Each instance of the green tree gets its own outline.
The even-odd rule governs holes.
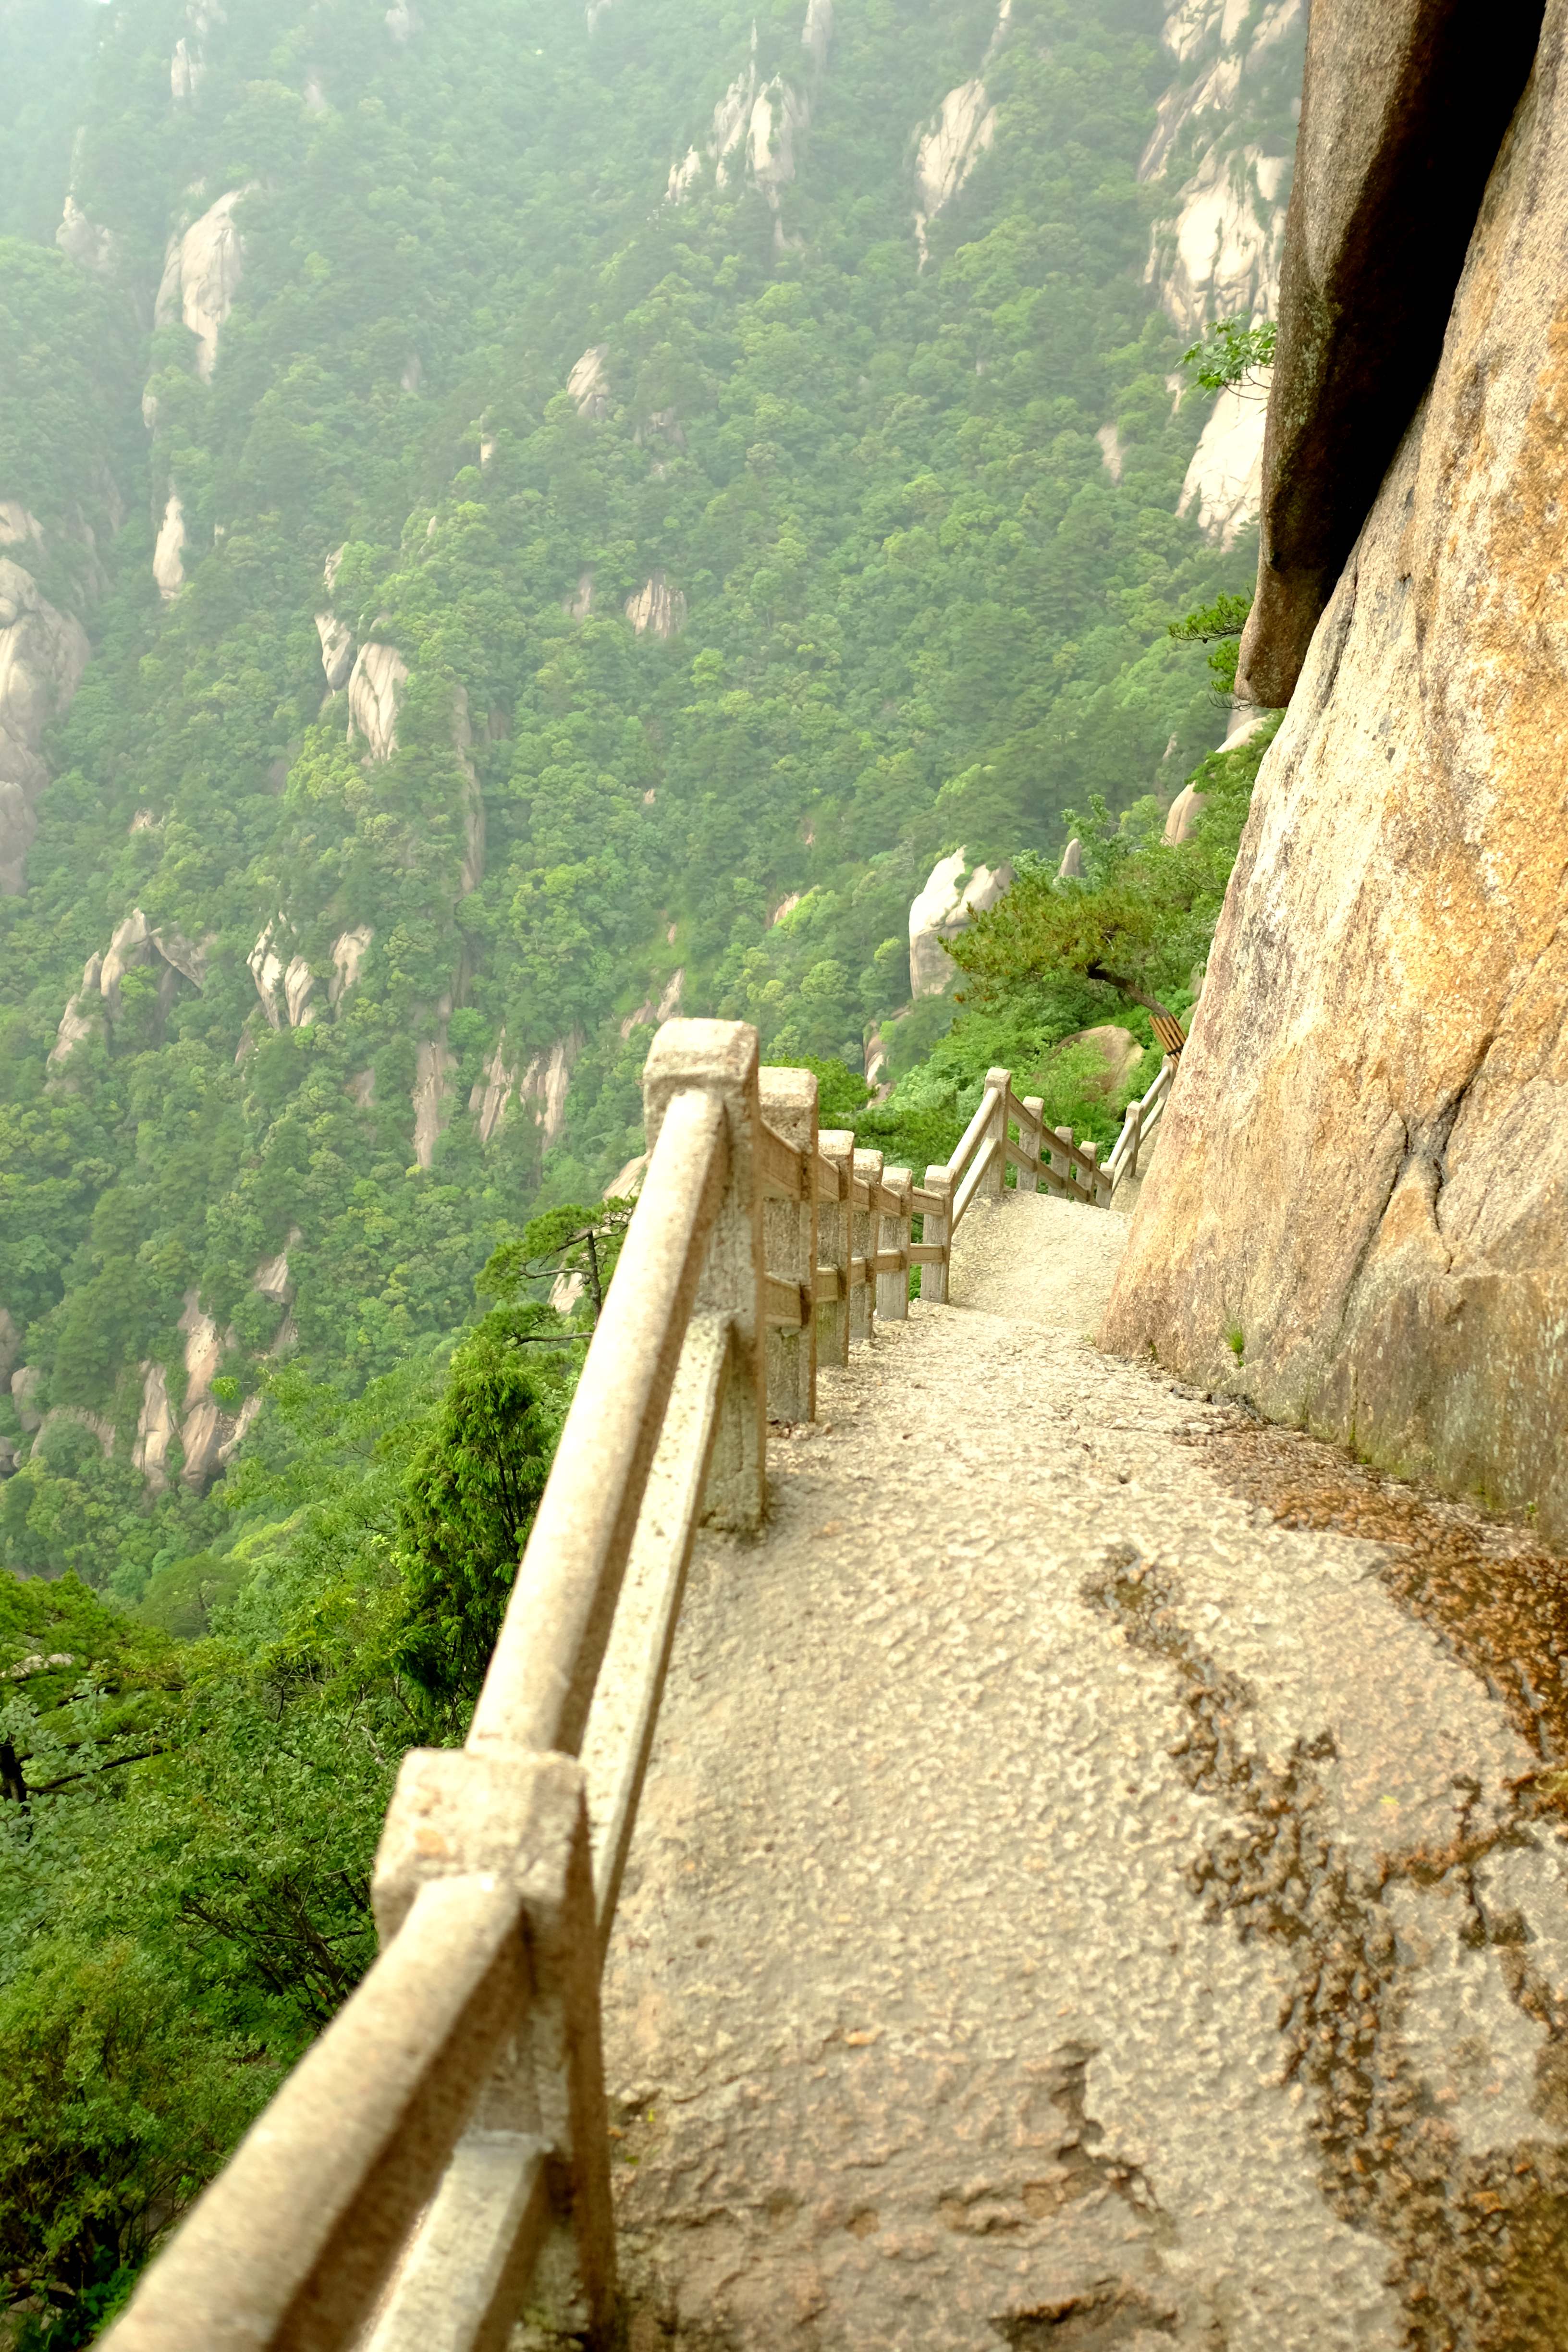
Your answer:
[[[405,1589],[405,1617],[397,1649],[398,1662],[444,1727],[458,1732],[478,1696],[548,1473],[563,1403],[563,1391],[527,1348],[540,1310],[502,1307],[490,1314],[455,1354],[442,1408],[409,1469],[399,1513],[399,1559]]]

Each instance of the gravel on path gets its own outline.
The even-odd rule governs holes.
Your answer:
[[[1532,1793],[1541,1763],[1495,1695],[1380,1579],[1381,1547],[1324,1528],[1292,1528],[1220,1482],[1200,1442],[1243,1418],[1090,1344],[1126,1221],[1039,1196],[1012,1196],[971,1214],[946,1307],[919,1305],[823,1381],[817,1426],[773,1435],[771,1524],[757,1542],[704,1538],[695,1562],[605,1980],[605,2036],[632,2352],[994,2352],[997,2345],[1079,2352],[1542,2351],[1568,2343],[1568,1872],[1562,1821]]]

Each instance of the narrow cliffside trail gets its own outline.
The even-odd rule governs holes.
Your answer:
[[[771,1525],[760,1542],[705,1539],[694,1567],[605,1979],[605,2034],[632,2350],[992,2352],[998,2344],[1075,2352],[1338,2352],[1338,2347],[1547,2347],[1568,2340],[1568,1853],[1549,1777],[1494,1691],[1388,1589],[1385,1547],[1333,1531],[1292,1529],[1223,1485],[1211,1436],[1243,1418],[1091,1345],[1127,1222],[1037,1194],[978,1206],[960,1236],[950,1307],[921,1306],[823,1381],[818,1427],[775,1436]]]

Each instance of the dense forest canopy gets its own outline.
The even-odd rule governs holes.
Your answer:
[[[1089,889],[1163,907],[1163,814],[1226,725],[1203,653],[1168,625],[1246,591],[1256,536],[1211,524],[1182,487],[1214,402],[1180,367],[1210,293],[1173,297],[1172,194],[1214,126],[1184,104],[1225,42],[1240,57],[1215,182],[1263,254],[1283,195],[1300,42],[1291,8],[1207,8],[1173,48],[1154,0],[0,0],[0,622],[35,667],[47,722],[19,753],[1,726],[0,810],[17,886],[0,897],[0,1479],[5,1868],[0,1874],[0,2026],[13,2169],[0,2173],[0,2241],[15,2281],[56,2280],[39,2341],[77,2342],[365,1960],[367,1863],[389,1776],[407,1742],[459,1733],[582,1349],[537,1345],[545,1284],[475,1282],[528,1259],[556,1209],[596,1199],[642,1149],[638,1076],[656,1020],[676,1009],[753,1021],[769,1056],[818,1066],[826,1111],[919,1167],[949,1150],[987,1061],[1011,1060],[1082,1133],[1113,1132],[1118,1108],[1077,1032],[1142,1016],[1070,960],[1041,963],[1067,834],[1088,842]],[[1178,1011],[1191,1002],[1261,745],[1207,771],[1211,809],[1150,966]],[[976,930],[967,1010],[940,988],[911,1002],[910,911],[941,859],[1019,875],[1017,899]]]

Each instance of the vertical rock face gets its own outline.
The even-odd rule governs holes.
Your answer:
[[[942,950],[942,940],[957,936],[973,916],[993,907],[1013,881],[1013,870],[1006,863],[993,870],[980,865],[970,871],[965,851],[962,848],[936,864],[924,887],[911,904],[909,916],[910,991],[912,999],[944,993],[955,976],[953,965]]]
[[[1485,192],[1430,392],[1411,422],[1315,635],[1284,726],[1266,758],[1202,1001],[1105,1324],[1104,1340],[1348,1443],[1371,1458],[1537,1515],[1547,1541],[1568,1546],[1568,603],[1562,517],[1568,505],[1568,0],[1551,0],[1533,76]],[[1374,215],[1424,164],[1369,152],[1363,181]],[[1355,16],[1347,48],[1320,53],[1343,68],[1368,20]]]
[[[1383,0],[1373,9],[1355,0],[1318,0],[1313,10],[1297,163],[1279,303],[1279,396],[1270,403],[1258,594],[1241,656],[1241,677],[1257,700],[1277,706],[1289,700],[1321,612],[1438,355],[1453,292],[1492,161],[1529,74],[1542,22],[1541,0],[1483,15],[1474,0]]]
[[[185,579],[183,559],[185,539],[184,520],[182,503],[177,494],[172,491],[167,500],[155,544],[153,567],[154,580],[164,602],[171,602],[178,595]]]
[[[1305,0],[1273,0],[1258,15],[1237,0],[1185,0],[1165,18],[1163,38],[1175,72],[1157,108],[1157,123],[1141,163],[1139,178],[1170,191],[1154,229],[1146,276],[1178,328],[1195,340],[1219,319],[1268,320],[1276,310],[1306,15]],[[1184,483],[1179,511],[1194,511],[1205,533],[1226,547],[1258,518],[1266,412],[1266,383],[1217,396]]]
[[[156,305],[156,322],[161,328],[180,320],[198,338],[197,370],[204,383],[210,381],[216,367],[220,333],[230,314],[243,272],[243,246],[232,215],[247,190],[230,190],[183,234],[170,240]]]
[[[435,1148],[450,1118],[450,1079],[457,1064],[443,1037],[421,1044],[417,1048],[416,1081],[412,1097],[415,1115],[415,1150],[417,1166],[427,1171],[433,1164]]]
[[[626,615],[637,635],[650,634],[661,639],[672,638],[684,627],[687,612],[686,599],[682,592],[671,587],[664,572],[655,572],[626,604]]]
[[[591,421],[597,421],[608,413],[612,396],[605,363],[608,354],[608,346],[591,346],[582,354],[570,372],[566,388],[579,415]]]
[[[363,646],[354,664],[348,687],[352,728],[365,739],[372,761],[385,761],[397,748],[395,727],[401,692],[410,674],[396,649],[382,643]]]
[[[26,855],[37,831],[36,806],[48,778],[40,748],[45,729],[68,708],[85,670],[89,650],[85,631],[75,616],[60,613],[40,593],[30,573],[8,558],[0,558],[0,893],[16,894],[23,887]],[[5,511],[13,517],[24,511],[12,504]]]

